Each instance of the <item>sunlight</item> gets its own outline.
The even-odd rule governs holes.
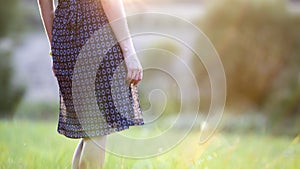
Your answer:
[[[123,0],[123,1],[125,5],[136,6],[144,6],[146,2],[145,0]]]

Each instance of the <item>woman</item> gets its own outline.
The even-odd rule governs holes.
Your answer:
[[[74,169],[81,169],[88,168],[97,169],[103,167],[105,156],[105,149],[106,136],[111,133],[127,129],[131,126],[144,124],[141,110],[139,104],[138,95],[136,86],[142,78],[142,68],[135,51],[132,40],[130,36],[123,6],[122,0],[58,0],[58,5],[54,11],[54,0],[38,0],[41,16],[50,45],[53,62],[53,72],[57,79],[59,85],[60,97],[60,109],[58,127],[58,132],[70,138],[79,138],[81,139],[74,153],[72,165]]]

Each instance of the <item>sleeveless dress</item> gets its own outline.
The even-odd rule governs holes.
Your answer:
[[[122,51],[110,26],[101,4],[101,0],[59,0],[55,13],[52,32],[52,41],[51,48],[53,59],[53,68],[59,85],[60,107],[58,125],[58,132],[70,138],[81,138],[107,135],[111,133],[127,129],[131,126],[144,125],[142,113],[139,102],[137,87],[126,83],[126,75],[127,71]]]

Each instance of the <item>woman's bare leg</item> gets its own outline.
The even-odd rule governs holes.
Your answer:
[[[79,164],[81,153],[83,146],[83,139],[81,139],[78,144],[76,149],[75,150],[73,157],[72,164],[72,169],[79,169]]]
[[[83,147],[82,149],[79,163],[80,169],[101,169],[104,167],[105,155],[105,150],[106,136],[100,136],[98,137],[88,138],[84,138],[83,141]]]

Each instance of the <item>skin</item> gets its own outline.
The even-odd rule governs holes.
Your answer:
[[[141,80],[143,76],[142,67],[138,58],[136,54],[132,40],[130,36],[123,4],[122,0],[99,0],[102,4],[105,13],[110,23],[112,29],[115,34],[118,41],[123,52],[125,63],[127,67],[127,79],[128,83],[132,83],[134,85],[138,84]],[[103,168],[105,157],[105,152],[106,136],[98,136],[100,137],[86,138],[82,138],[79,143],[75,151],[73,156],[72,167],[74,169],[85,169],[90,168],[95,169],[99,169]],[[54,0],[37,0],[39,6],[41,18],[49,41],[49,45],[51,49],[52,34],[52,30],[54,15]]]
[[[137,57],[129,31],[127,23],[126,16],[122,0],[101,0],[102,5],[105,13],[107,17],[114,32],[123,52],[123,53],[125,60],[126,65],[128,70],[127,75],[127,80],[129,83],[133,83],[135,85],[141,80],[143,76],[142,67]]]

